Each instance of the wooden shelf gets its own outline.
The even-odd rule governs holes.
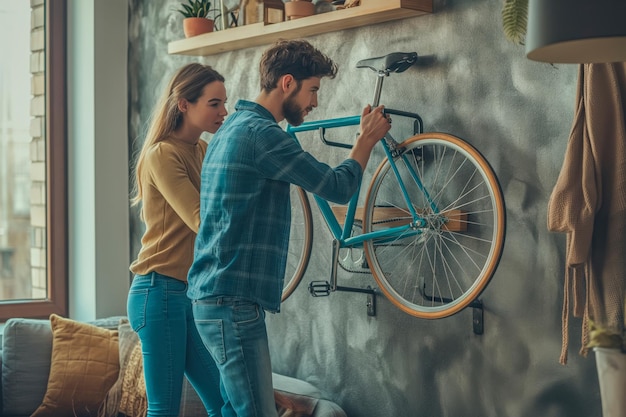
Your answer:
[[[191,38],[173,41],[168,44],[168,54],[174,54],[204,56],[251,47],[270,44],[279,39],[287,39],[304,38],[318,34],[336,31],[432,13],[432,0],[363,0],[360,6],[320,14],[289,21],[271,24],[257,23],[196,36]]]

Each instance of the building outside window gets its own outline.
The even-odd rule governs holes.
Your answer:
[[[64,44],[65,0],[56,0],[49,5],[43,0],[20,1],[0,0],[0,49],[3,55],[0,61],[0,319],[11,317],[44,317],[53,312],[66,312],[66,208],[65,149],[65,81]],[[59,52],[59,57],[49,57],[51,48]],[[54,117],[46,113],[55,108]],[[54,252],[48,250],[54,242]],[[53,275],[54,270],[61,272],[57,276]],[[58,9],[49,8],[54,4]]]

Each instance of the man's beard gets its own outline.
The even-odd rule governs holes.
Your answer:
[[[293,126],[298,126],[303,123],[304,119],[303,112],[302,108],[295,102],[294,98],[298,91],[295,91],[287,98],[283,104],[282,108],[283,114],[288,123]]]

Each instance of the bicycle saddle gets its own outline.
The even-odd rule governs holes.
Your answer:
[[[404,71],[417,62],[418,56],[416,52],[407,53],[401,52],[395,52],[384,56],[360,60],[356,65],[357,68],[369,68],[376,72],[381,71],[387,73],[394,72],[399,73]]]

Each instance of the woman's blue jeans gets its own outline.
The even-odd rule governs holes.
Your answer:
[[[198,330],[206,347],[210,352],[222,375],[221,387],[226,403],[222,411],[223,417],[277,417],[272,380],[272,374],[264,310],[257,304],[234,297],[214,297],[193,301],[193,312]]]
[[[147,417],[164,416],[177,417],[179,413],[184,375],[186,376],[198,394],[207,410],[209,416],[221,416],[221,409],[224,403],[221,395],[219,372],[211,356],[204,346],[194,323],[191,304],[186,294],[187,286],[185,282],[153,272],[147,275],[136,275],[130,287],[127,306],[130,325],[138,334],[141,341],[148,407]]]

